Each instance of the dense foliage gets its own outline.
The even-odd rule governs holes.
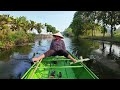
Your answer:
[[[39,35],[44,27],[44,25],[40,23],[36,23],[36,22],[31,20],[27,20],[27,18],[23,16],[18,17],[14,18],[15,17],[8,15],[3,15],[5,14],[1,15],[0,16],[0,49],[3,48],[7,48],[17,45],[26,43],[31,42],[35,39],[34,38],[35,34],[29,33],[28,32],[33,30],[33,28],[34,28],[38,31]],[[47,26],[47,31],[54,33],[58,31],[53,26],[46,24]]]
[[[75,13],[73,19],[73,20],[70,25],[70,26],[68,27],[72,29],[72,33],[78,38],[81,35],[87,35],[96,36],[96,34],[101,33],[103,34],[103,37],[105,37],[105,33],[107,33],[107,28],[110,27],[111,29],[110,34],[112,39],[114,34],[113,30],[114,32],[116,29],[116,25],[119,25],[120,23],[120,11],[78,11],[76,12]]]

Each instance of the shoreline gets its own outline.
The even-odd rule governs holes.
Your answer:
[[[15,47],[23,46],[30,45],[34,44],[34,41],[32,42],[28,42],[24,43],[24,41],[22,44],[22,42],[16,45],[12,44],[14,45],[9,45],[3,48],[4,47],[0,47],[0,51],[7,50],[8,50]],[[35,35],[34,40],[37,39],[42,38],[42,39],[49,38],[53,38],[52,34],[47,35],[49,34],[38,34],[40,35]]]
[[[35,38],[36,39],[41,38],[45,39],[43,38],[53,38],[52,34],[38,34],[40,35],[36,35]]]
[[[8,46],[4,48],[1,48],[0,46],[0,51],[8,50],[15,47],[19,47],[28,45],[32,45],[34,43],[29,42],[31,43],[27,42],[29,43],[22,43],[18,45],[14,45]]]
[[[93,40],[96,40],[109,42],[120,45],[120,41],[115,40],[110,38],[97,38],[91,37],[88,37],[84,38],[81,39]]]
[[[114,44],[120,45],[120,41],[118,41],[114,39],[112,39],[108,37],[102,38],[104,37],[84,37],[80,39],[92,40],[96,40],[103,41],[110,42]],[[9,45],[4,48],[0,47],[0,51],[6,50],[19,46],[23,46],[30,45],[34,44],[34,41],[32,42],[21,43],[17,45]],[[41,39],[49,38],[53,38],[52,34],[38,34],[40,35],[35,35],[34,40],[37,39],[43,38]]]

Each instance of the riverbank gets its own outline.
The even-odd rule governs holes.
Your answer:
[[[15,36],[16,34],[15,35],[9,36],[6,38],[9,40],[1,41],[0,42],[0,51],[7,50],[11,48],[13,48],[17,46],[21,46],[30,45],[34,43],[34,40],[39,39],[53,38],[52,34],[40,34],[36,35],[32,34],[23,35],[25,34],[18,35],[17,33],[17,37]],[[14,37],[16,38],[13,38]]]
[[[0,51],[3,51],[8,50],[15,47],[21,46],[32,45],[34,43],[32,42],[28,42],[24,43],[21,43],[16,45],[14,44],[5,44],[5,46],[4,47],[0,47]]]
[[[95,36],[91,37],[93,36],[89,36],[87,37],[81,37],[79,38],[85,39],[94,40],[98,40],[103,41],[112,42],[112,43],[120,45],[120,37],[115,37],[111,39],[111,37],[107,37],[109,36],[103,38],[102,36]]]
[[[27,33],[23,31],[16,31],[14,32],[10,32],[4,35],[2,34],[0,34],[0,51],[5,50],[7,50],[14,47],[15,46],[21,46],[26,45],[35,41],[34,40],[35,35],[30,33]]]

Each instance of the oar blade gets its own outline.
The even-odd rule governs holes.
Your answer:
[[[85,61],[89,61],[91,59],[87,58],[85,59],[77,60],[77,62],[75,63],[71,62],[70,64],[74,64]]]

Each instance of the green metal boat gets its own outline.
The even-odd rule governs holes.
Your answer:
[[[40,63],[40,61],[33,64],[29,70],[25,73],[21,79],[99,79],[86,65],[82,62],[77,63],[73,64],[71,64],[72,62],[71,60],[66,58],[67,57],[61,56],[51,56],[46,58],[44,58]],[[75,56],[71,54],[71,55],[78,60],[77,57],[75,57]],[[85,60],[83,59],[82,59],[83,61]]]

